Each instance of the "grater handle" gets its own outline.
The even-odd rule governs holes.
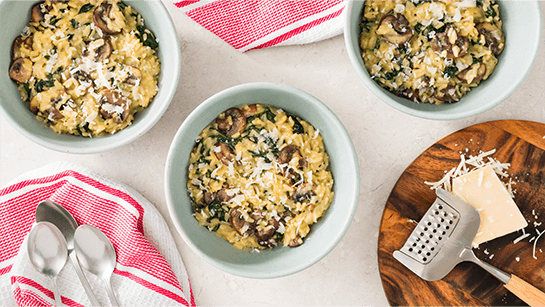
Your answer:
[[[510,275],[484,262],[477,258],[472,250],[467,248],[464,248],[460,254],[460,258],[465,261],[470,261],[475,263],[505,284],[506,284],[510,281],[511,277]]]
[[[477,258],[472,250],[466,248],[460,253],[460,258],[465,261],[470,261],[477,264],[498,279],[503,282],[508,290],[530,306],[545,306],[545,293],[523,280],[515,275],[510,275],[484,262]]]
[[[508,290],[514,294],[527,304],[531,306],[545,306],[545,293],[544,293],[538,289],[515,275],[511,275],[509,282],[505,286]]]

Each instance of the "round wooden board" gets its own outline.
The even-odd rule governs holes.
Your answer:
[[[517,182],[513,186],[516,191],[515,201],[529,225],[526,229],[530,236],[514,245],[513,241],[520,236],[522,232],[516,232],[480,245],[475,251],[478,258],[508,273],[516,275],[545,292],[545,239],[538,240],[535,255],[537,259],[533,258],[534,242],[529,242],[531,238],[537,236],[536,229],[541,233],[545,228],[545,125],[540,123],[514,120],[504,120],[477,124],[454,133],[442,139],[427,149],[408,166],[394,187],[387,201],[382,218],[378,242],[379,269],[384,290],[390,305],[397,306],[440,306],[527,305],[508,291],[501,282],[473,263],[461,263],[440,281],[426,282],[393,258],[392,252],[401,248],[418,222],[436,198],[435,191],[423,182],[435,182],[441,179],[446,172],[459,164],[461,153],[467,157],[491,150],[496,149],[492,157],[503,163],[512,163],[507,172]],[[544,224],[534,228],[534,222]]]

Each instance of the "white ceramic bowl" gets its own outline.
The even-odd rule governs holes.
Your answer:
[[[475,115],[490,109],[499,104],[510,96],[521,84],[529,73],[536,58],[541,44],[542,30],[542,20],[540,4],[536,1],[500,1],[500,14],[503,21],[503,30],[506,38],[505,47],[498,60],[498,65],[491,76],[477,87],[473,89],[457,103],[439,105],[418,103],[396,96],[380,86],[372,80],[364,65],[359,44],[361,16],[365,1],[350,1],[346,3],[344,33],[347,51],[351,62],[361,80],[370,90],[382,100],[396,109],[411,115],[429,119],[444,120],[458,119]]]
[[[176,30],[166,9],[161,1],[125,1],[144,17],[146,25],[156,36],[160,41],[158,56],[162,63],[162,69],[158,83],[159,91],[148,108],[141,112],[136,114],[135,119],[131,126],[115,134],[97,138],[92,138],[56,133],[44,124],[36,120],[35,116],[29,111],[28,103],[23,102],[17,89],[17,85],[9,78],[8,72],[11,62],[11,47],[14,39],[21,34],[30,17],[30,8],[37,1],[0,1],[0,111],[4,118],[22,134],[31,140],[47,148],[63,152],[83,154],[101,152],[125,145],[133,141],[148,131],[161,117],[168,107],[176,90],[180,73],[181,57]]]
[[[227,272],[237,275],[255,278],[269,278],[289,275],[311,266],[329,253],[341,239],[349,226],[358,203],[359,185],[359,170],[357,158],[352,142],[345,128],[329,108],[317,99],[304,92],[289,86],[269,83],[250,83],[227,89],[209,98],[195,109],[182,124],[173,140],[167,159],[165,177],[165,192],[170,215],[177,230],[191,248],[200,256],[210,263]],[[331,206],[318,223],[311,226],[311,231],[304,244],[294,248],[279,246],[273,249],[257,253],[237,249],[222,238],[200,226],[192,214],[192,206],[186,187],[189,156],[198,134],[221,113],[231,107],[255,103],[278,107],[305,120],[318,129],[323,137],[326,149],[330,157],[330,166],[334,180],[334,197]]]

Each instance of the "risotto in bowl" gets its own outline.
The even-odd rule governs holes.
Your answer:
[[[90,153],[103,151],[129,143],[143,134],[155,124],[167,108],[174,94],[179,76],[180,57],[176,34],[167,11],[160,2],[120,1],[55,1],[36,2],[24,1],[5,1],[0,4],[0,22],[3,26],[0,69],[4,71],[0,85],[3,94],[0,100],[3,114],[20,132],[34,141],[51,149],[74,153]]]
[[[360,78],[378,97],[395,108],[412,115],[433,119],[453,119],[471,116],[485,111],[495,106],[512,94],[528,74],[537,55],[541,39],[541,15],[538,2],[473,1],[349,1],[346,8],[345,41],[350,59]]]
[[[344,127],[330,110],[315,98],[299,90],[287,86],[267,83],[253,83],[233,87],[211,97],[190,114],[176,134],[168,155],[165,175],[167,202],[171,216],[177,229],[188,244],[201,256],[214,265],[228,272],[246,277],[267,278],[283,276],[297,272],[315,263],[327,254],[341,239],[349,225],[357,205],[359,185],[359,169],[353,145]]]

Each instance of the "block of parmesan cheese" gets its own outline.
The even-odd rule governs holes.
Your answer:
[[[479,169],[453,179],[453,194],[469,203],[478,210],[481,218],[481,224],[473,243],[478,244],[492,240],[526,227],[528,225],[521,212],[496,174],[491,166],[487,166]]]

